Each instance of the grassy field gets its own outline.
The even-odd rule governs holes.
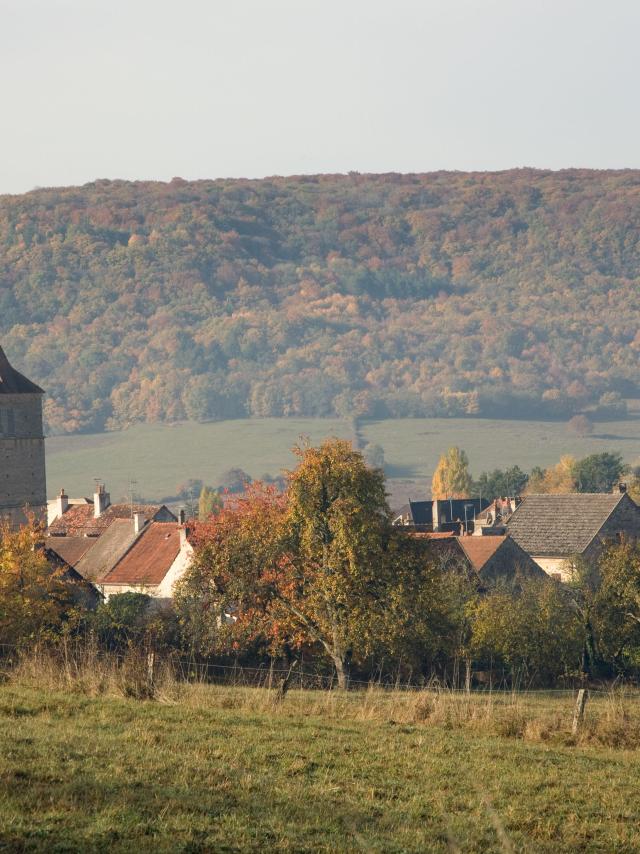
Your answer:
[[[555,852],[640,850],[640,767],[637,750],[614,749],[592,739],[576,745],[567,734],[573,701],[571,696],[491,700],[490,716],[486,699],[454,699],[448,714],[437,713],[437,702],[420,694],[290,692],[282,706],[275,706],[265,690],[199,686],[172,693],[159,702],[51,691],[12,682],[0,687],[0,851],[286,851],[477,852],[510,851]],[[588,705],[593,720],[606,715],[607,699]]]
[[[223,470],[238,465],[255,478],[265,473],[275,474],[295,463],[289,449],[305,434],[314,442],[331,435],[352,438],[349,423],[335,419],[249,419],[202,424],[142,425],[118,433],[50,438],[47,443],[47,471],[50,496],[63,487],[72,495],[85,495],[93,489],[94,477],[106,480],[114,499],[129,495],[129,479],[136,480],[138,494],[154,499],[174,494],[178,484],[195,477],[215,486]],[[536,465],[545,466],[556,462],[563,453],[581,456],[600,451],[619,451],[629,463],[640,458],[640,418],[622,421],[597,424],[594,436],[582,438],[570,435],[564,423],[553,422],[495,421],[480,419],[402,419],[362,423],[361,433],[364,441],[380,444],[384,448],[390,487],[396,503],[424,493],[440,453],[455,443],[468,451],[473,472],[517,464],[526,470]]]

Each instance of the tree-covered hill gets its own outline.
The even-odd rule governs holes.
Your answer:
[[[615,411],[621,397],[640,396],[640,171],[557,171],[516,170],[502,173],[454,173],[327,176],[161,183],[98,181],[80,188],[40,189],[24,195],[0,197],[0,341],[15,364],[48,390],[47,417],[50,432],[100,430],[142,421],[273,415],[367,414],[381,416],[482,414],[496,416],[569,416],[589,405]]]

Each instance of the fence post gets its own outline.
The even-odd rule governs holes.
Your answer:
[[[280,679],[277,691],[276,700],[278,703],[283,701],[289,687],[292,675],[294,670],[298,664],[298,660],[294,660],[289,669],[287,676]]]
[[[572,735],[576,736],[582,724],[584,718],[585,708],[588,697],[588,691],[585,689],[580,689],[577,696],[576,705],[574,711],[572,730]]]
[[[155,653],[150,651],[147,655],[147,682],[150,689],[153,689],[154,683]]]

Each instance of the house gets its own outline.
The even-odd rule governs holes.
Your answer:
[[[72,594],[74,602],[78,605],[84,608],[92,609],[96,608],[103,598],[99,591],[93,585],[89,583],[70,565],[65,561],[55,552],[45,547],[44,552],[48,563],[52,571],[59,571],[63,580],[68,582],[68,587]]]
[[[477,515],[474,521],[474,528],[473,533],[477,536],[497,535],[506,533],[506,525],[509,519],[522,499],[519,497],[502,497],[497,498],[493,501]]]
[[[624,540],[635,540],[640,538],[640,508],[627,494],[623,485],[614,494],[586,493],[526,495],[507,523],[507,531],[516,543],[548,574],[561,580],[567,580],[571,575],[573,562],[577,557],[589,562],[595,561],[603,550],[609,545]]]
[[[150,522],[142,530],[130,547],[107,573],[94,582],[106,599],[113,595],[128,592],[143,592],[157,599],[172,599],[174,585],[187,569],[193,554],[193,548],[189,542],[186,526],[170,522]]]
[[[42,414],[42,400],[44,391],[12,367],[0,346],[0,473],[0,519],[8,519],[11,524],[17,526],[26,522],[25,507],[39,520],[44,517],[46,505],[45,449]]]
[[[478,577],[483,584],[488,584],[500,580],[513,580],[516,576],[532,578],[544,577],[545,573],[531,557],[518,545],[512,537],[505,535],[493,536],[465,536],[456,538],[461,548]]]
[[[476,498],[453,498],[424,501],[411,501],[394,512],[393,525],[409,526],[421,531],[449,531],[457,534],[464,533],[470,533],[474,530],[473,520],[489,503],[486,499]]]
[[[459,570],[478,580],[480,587],[489,585],[500,579],[505,580],[512,580],[516,577],[544,577],[544,571],[508,536],[475,537],[469,535],[457,536],[450,532],[435,532],[433,533],[414,533],[410,535],[425,542],[425,551],[441,570]]]
[[[50,537],[100,537],[116,519],[133,519],[137,513],[147,521],[177,522],[176,516],[163,504],[145,504],[131,503],[111,504],[110,497],[104,486],[100,484],[93,496],[93,500],[81,499],[73,503],[62,489],[55,501],[55,508],[50,507],[51,520],[46,533]]]

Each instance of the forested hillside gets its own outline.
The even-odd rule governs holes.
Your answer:
[[[589,406],[615,412],[623,397],[640,396],[640,171],[515,171],[491,174],[359,175],[157,183],[101,181],[79,188],[36,190],[23,196],[0,196],[0,341],[15,364],[48,390],[46,410],[49,432],[97,431],[143,421],[277,415],[414,415],[569,416]]]

